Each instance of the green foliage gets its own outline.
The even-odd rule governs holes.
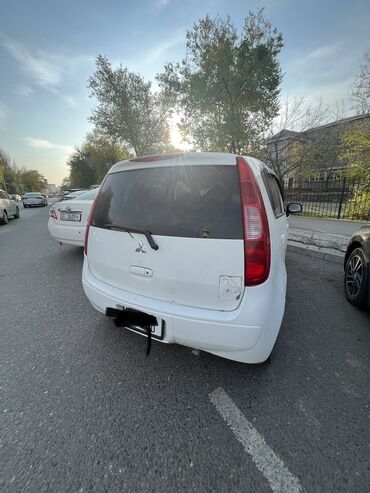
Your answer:
[[[348,166],[347,174],[349,178],[355,180],[357,183],[356,191],[353,197],[346,203],[346,210],[352,211],[359,219],[370,219],[370,132],[361,130],[357,130],[352,132],[344,134],[342,137],[339,156]]]
[[[0,187],[6,188],[9,193],[23,193],[29,191],[41,191],[45,188],[46,180],[37,170],[29,170],[25,169],[19,170],[8,154],[0,148]]]
[[[261,141],[263,133],[276,115],[279,109],[278,96],[282,74],[277,57],[283,46],[282,36],[264,16],[262,8],[254,12],[249,12],[240,35],[228,17],[225,21],[219,17],[212,19],[208,16],[194,25],[193,30],[187,33],[187,55],[181,63],[170,63],[166,65],[163,73],[156,76],[162,90],[162,96],[168,106],[177,107],[183,117],[179,127],[186,139],[193,144],[196,149],[242,153],[247,152]]]
[[[36,170],[24,170],[17,172],[16,180],[20,185],[20,187],[23,193],[32,191],[41,192],[45,187],[45,180],[43,176]],[[10,191],[14,193],[14,190]],[[8,189],[9,192],[9,186]]]
[[[67,162],[70,169],[70,176],[63,184],[66,188],[75,187],[84,187],[88,188],[94,184],[100,184],[105,175],[112,165],[121,160],[131,157],[127,150],[114,141],[104,136],[96,134],[89,134],[81,147],[77,147]]]
[[[348,173],[349,177],[357,179],[365,185],[370,186],[370,132],[358,130],[353,132],[347,133],[342,136],[340,148],[340,157],[348,166]]]
[[[117,69],[113,69],[108,59],[99,55],[96,60],[96,70],[94,74],[89,80],[88,86],[91,90],[92,95],[98,99],[98,106],[94,109],[90,119],[95,125],[98,132],[108,137],[121,142],[125,148],[131,149],[135,156],[152,153],[163,152],[169,141],[169,128],[167,120],[168,113],[161,97],[151,91],[151,82],[145,82],[141,76],[120,65]]]

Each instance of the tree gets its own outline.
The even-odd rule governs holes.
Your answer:
[[[70,182],[72,187],[89,188],[91,184],[95,184],[95,173],[90,167],[88,162],[86,153],[83,146],[79,147],[76,147],[75,151],[71,155],[68,160],[67,163],[70,169]]]
[[[62,181],[61,188],[61,190],[65,191],[71,188],[71,184],[70,179],[69,177],[65,177]]]
[[[348,174],[350,177],[355,179],[370,192],[370,132],[366,131],[358,130],[344,134],[341,140],[340,153],[340,157],[348,166]]]
[[[84,146],[84,150],[89,166],[95,174],[95,184],[99,184],[113,164],[125,159],[131,158],[132,156],[128,149],[119,144],[116,140],[108,138],[103,135],[100,135],[96,133],[92,133],[87,136]]]
[[[308,105],[303,98],[296,98],[292,100],[287,100],[283,103],[278,117],[268,131],[262,149],[263,158],[278,176],[281,181],[294,172],[295,175],[308,176],[318,170],[324,170],[329,177],[329,171],[338,166],[339,161],[338,152],[342,126],[341,119],[344,115],[343,105],[337,104],[333,107],[325,106],[320,99],[315,105]],[[327,127],[323,126],[330,121],[335,123]]]
[[[30,192],[32,191],[37,192],[41,192],[45,187],[46,179],[36,170],[29,170],[23,169],[18,173],[18,178],[22,192]]]
[[[352,88],[352,98],[355,102],[354,109],[356,110],[357,114],[361,114],[370,112],[370,48],[364,52],[362,61],[360,67],[360,72],[356,75],[353,87]]]
[[[87,137],[84,143],[79,147],[77,147],[68,160],[67,164],[70,168],[70,172],[69,181],[64,184],[68,187],[88,187],[94,184],[100,184],[105,175],[112,165],[119,161],[132,157],[130,153],[116,141],[105,136],[94,133],[90,133]]]
[[[125,147],[131,150],[136,156],[164,151],[169,141],[169,126],[167,120],[168,112],[163,99],[160,95],[152,92],[150,82],[145,82],[141,76],[120,65],[117,69],[113,69],[107,58],[99,55],[96,60],[96,70],[93,76],[89,79],[88,86],[91,90],[91,94],[97,98],[99,105],[94,109],[90,119],[95,125],[98,132],[109,138],[120,141]]]
[[[355,182],[356,186],[353,189],[353,195],[347,203],[345,207],[360,219],[370,219],[370,131],[361,129],[350,132],[343,135],[340,150],[340,157],[348,166],[348,177]]]
[[[170,106],[174,106],[182,117],[179,127],[186,140],[192,144],[194,149],[246,153],[260,141],[263,133],[276,115],[279,107],[278,98],[282,73],[277,58],[283,46],[282,36],[264,16],[262,8],[254,12],[250,12],[240,33],[227,16],[225,21],[219,17],[213,19],[208,16],[194,24],[192,31],[188,31],[186,37],[187,54],[181,63],[170,63],[165,65],[164,72],[157,77],[164,98]]]

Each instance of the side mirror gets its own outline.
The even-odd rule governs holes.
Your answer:
[[[291,214],[296,214],[302,212],[302,205],[299,203],[289,203],[286,208],[286,216],[288,216]]]

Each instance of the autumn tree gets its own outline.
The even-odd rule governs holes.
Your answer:
[[[352,214],[360,219],[365,219],[370,220],[370,134],[369,130],[360,129],[343,134],[340,150],[340,156],[343,161],[348,167],[347,175],[352,183],[353,193],[346,205],[346,210],[351,212]]]
[[[185,139],[193,145],[195,149],[205,151],[223,151],[243,154],[250,151],[261,139],[264,132],[278,112],[279,106],[278,97],[282,74],[278,58],[283,45],[283,37],[264,16],[263,9],[250,12],[239,33],[228,16],[227,19],[206,17],[195,23],[192,30],[187,32],[186,39],[187,54],[180,63],[168,63],[157,77],[164,98],[182,117],[179,127]]]

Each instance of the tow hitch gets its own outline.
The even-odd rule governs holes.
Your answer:
[[[145,333],[147,336],[147,343],[146,356],[150,355],[151,347],[152,333],[154,332],[158,325],[157,319],[153,316],[133,309],[117,309],[108,307],[105,312],[106,316],[112,318],[116,327],[125,327],[138,332]],[[158,337],[155,337],[160,339],[164,336]]]

